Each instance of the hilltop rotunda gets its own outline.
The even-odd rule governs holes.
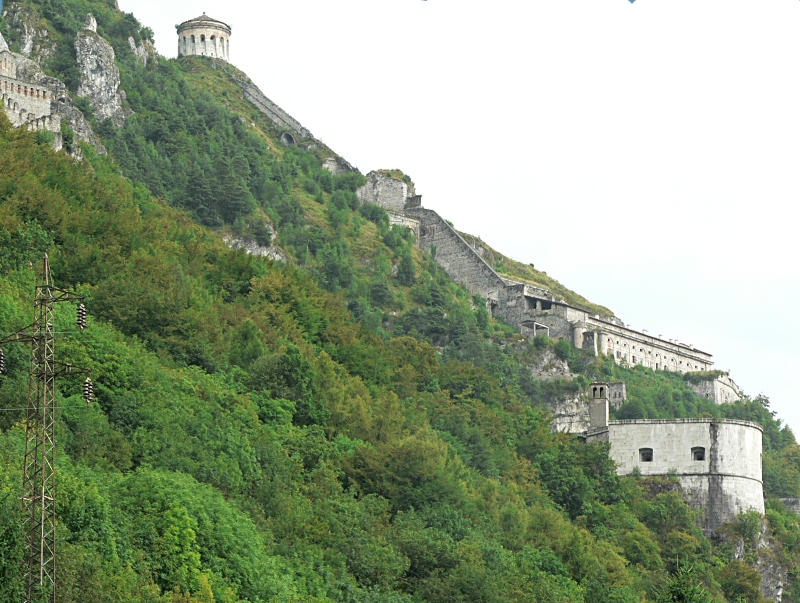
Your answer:
[[[203,13],[203,15],[184,22],[176,26],[179,39],[178,50],[178,56],[185,56],[194,55],[214,57],[229,61],[229,41],[231,33],[231,27],[225,23],[212,18]]]

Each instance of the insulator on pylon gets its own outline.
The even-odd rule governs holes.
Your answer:
[[[90,377],[87,377],[84,383],[84,398],[88,405],[92,400],[93,398],[93,385]]]
[[[5,357],[2,348],[0,348],[0,375],[5,374],[6,370],[5,363]]]
[[[82,302],[77,309],[77,315],[76,324],[82,332],[86,327],[87,324],[86,320],[87,312],[85,307]]]

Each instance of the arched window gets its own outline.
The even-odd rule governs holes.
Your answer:
[[[605,388],[601,387],[599,393],[599,394],[602,399],[604,396],[604,389]]]
[[[639,448],[639,458],[640,462],[653,462],[653,448]]]
[[[705,447],[693,447],[691,450],[692,460],[697,461],[705,461]]]

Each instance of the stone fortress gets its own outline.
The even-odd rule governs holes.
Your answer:
[[[81,112],[73,104],[66,86],[61,80],[46,75],[37,62],[28,57],[35,50],[39,59],[52,55],[52,43],[45,30],[38,31],[30,25],[37,20],[29,7],[20,3],[11,3],[1,13],[11,26],[21,31],[22,53],[12,52],[0,33],[0,96],[3,108],[13,126],[52,132],[54,149],[60,150],[64,143],[62,126],[68,126],[75,140],[88,143],[100,154],[106,151]],[[114,51],[110,44],[97,33],[97,23],[92,15],[87,15],[86,21],[75,42],[76,58],[80,79],[77,94],[87,98],[92,105],[99,120],[109,118],[119,128],[132,111],[124,107],[124,93],[120,88],[119,71],[116,65]],[[78,144],[67,150],[76,158],[81,158],[81,150]],[[138,49],[130,38],[132,49],[137,56],[148,51],[142,47]]]
[[[60,137],[61,133],[61,117],[53,111],[52,101],[65,102],[66,91],[60,81],[44,75],[36,64],[23,56],[11,52],[0,33],[0,96],[3,108],[12,125],[16,127],[26,127],[31,130],[47,130]],[[60,149],[60,141],[56,144]]]
[[[616,362],[630,366],[640,365],[657,370],[668,370],[682,373],[711,371],[713,364],[712,355],[694,346],[632,329],[615,317],[602,317],[557,298],[548,290],[500,276],[455,229],[434,211],[422,207],[421,196],[415,194],[413,187],[395,172],[384,170],[367,174],[367,182],[357,193],[362,203],[370,203],[383,207],[389,214],[391,223],[404,225],[416,232],[419,248],[428,251],[435,249],[435,260],[450,276],[470,291],[487,299],[487,306],[491,314],[519,328],[523,334],[531,336],[543,334],[555,339],[567,339],[577,348],[612,357]],[[742,395],[733,381],[724,374],[691,386],[698,394],[719,403],[737,401]]]
[[[692,507],[704,510],[703,526],[707,533],[734,519],[741,513],[752,510],[764,515],[764,504],[762,474],[762,427],[754,423],[740,420],[710,418],[658,420],[645,419],[608,421],[609,395],[609,383],[595,382],[590,385],[590,426],[584,437],[587,442],[604,441],[610,444],[609,455],[616,462],[618,475],[626,475],[637,471],[644,476],[663,476],[674,475],[680,483],[684,498]]]
[[[212,18],[204,13],[200,16],[186,21],[176,26],[179,39],[178,48],[178,57],[195,55],[221,59],[229,63],[231,27],[225,23]]]

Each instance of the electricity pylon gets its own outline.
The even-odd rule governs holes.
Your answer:
[[[54,287],[48,256],[44,255],[41,281],[36,287],[34,299],[34,321],[22,330],[0,341],[0,344],[18,342],[31,343],[29,391],[26,415],[26,443],[23,466],[22,506],[24,527],[29,549],[26,561],[26,603],[30,603],[41,593],[48,600],[55,602],[56,591],[55,488],[55,379],[60,376],[81,373],[90,374],[89,370],[55,361],[54,305],[59,302],[82,301],[85,297]],[[82,302],[78,309],[77,325],[82,331],[86,324],[84,307]],[[88,403],[92,399],[92,380],[87,376],[83,392]],[[5,371],[3,354],[0,348],[0,373]]]

